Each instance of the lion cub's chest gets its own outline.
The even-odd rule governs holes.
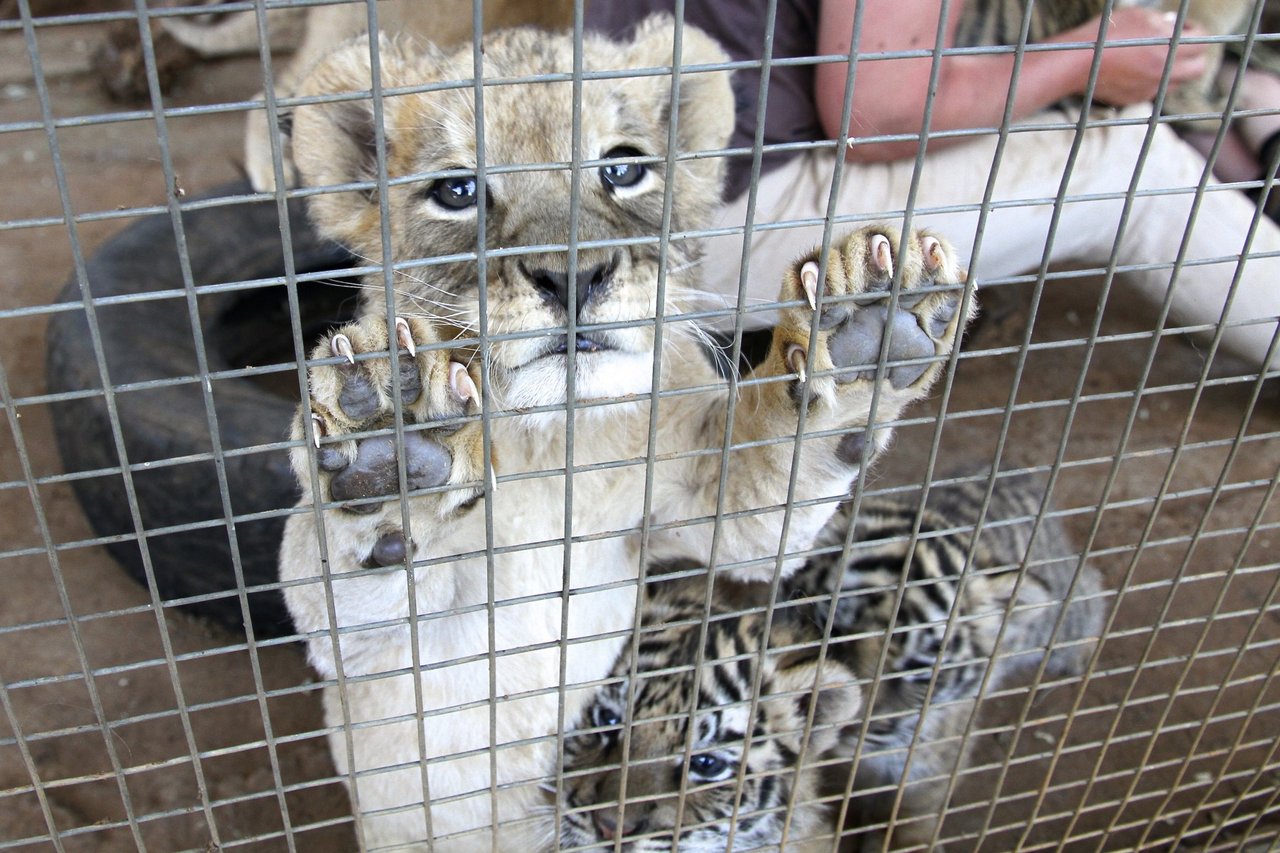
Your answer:
[[[472,558],[440,568],[453,576],[447,586],[428,582],[422,590],[436,600],[421,602],[430,611],[455,610],[487,604],[490,599],[505,610],[522,609],[530,619],[497,620],[497,629],[518,625],[518,632],[509,638],[512,647],[561,636],[562,608],[568,570],[569,637],[588,634],[586,621],[598,628],[602,616],[615,628],[624,627],[632,614],[633,587],[619,598],[615,585],[637,576],[639,569],[639,527],[644,511],[645,460],[644,443],[632,437],[643,430],[644,414],[621,418],[579,417],[574,426],[572,471],[566,476],[566,430],[563,422],[530,429],[523,425],[494,423],[493,444],[501,479],[487,508],[482,501],[458,522],[452,533],[431,546],[438,554],[473,554]],[[607,598],[612,599],[606,613],[598,613]]]
[[[575,473],[568,477],[560,474],[503,483],[493,497],[492,514],[496,593],[500,598],[528,595],[562,588],[566,541],[572,550],[570,585],[575,589],[635,576],[638,572],[638,529],[644,507],[644,466],[638,465],[619,468],[601,468]],[[572,523],[566,526],[566,517],[571,513]]]

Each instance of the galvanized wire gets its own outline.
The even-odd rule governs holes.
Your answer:
[[[339,641],[346,634],[379,626],[340,626],[330,600],[327,630],[271,640],[256,635],[249,623],[249,595],[313,582],[332,589],[323,532],[326,512],[337,505],[318,498],[316,504],[266,513],[234,511],[225,471],[228,460],[262,452],[294,449],[296,443],[284,440],[248,448],[223,448],[211,384],[293,373],[303,401],[304,423],[311,428],[307,401],[307,340],[304,340],[298,286],[332,276],[294,269],[287,203],[319,192],[375,189],[380,200],[384,264],[367,262],[343,274],[381,277],[392,323],[395,276],[458,261],[476,261],[479,283],[487,281],[487,266],[494,258],[562,250],[574,277],[582,250],[646,244],[658,245],[662,257],[660,288],[666,287],[667,246],[673,241],[745,233],[736,305],[667,317],[661,288],[654,338],[661,345],[667,325],[729,318],[734,326],[729,360],[739,361],[743,331],[749,318],[778,304],[752,305],[746,299],[752,235],[820,224],[822,265],[837,229],[892,215],[909,222],[925,214],[977,212],[977,226],[970,270],[979,279],[985,223],[993,212],[1034,204],[1052,205],[1054,212],[1038,270],[1034,274],[982,281],[985,287],[1030,287],[1032,320],[1018,343],[951,354],[935,418],[908,413],[895,424],[900,429],[929,431],[921,496],[948,480],[936,472],[946,452],[943,431],[997,418],[992,471],[1046,473],[1052,493],[1064,477],[1105,469],[1100,495],[1091,505],[1052,509],[1047,502],[1028,520],[1038,531],[1044,521],[1074,521],[1089,532],[1075,556],[1080,566],[1104,558],[1126,564],[1118,586],[1105,594],[1117,601],[1139,593],[1160,604],[1156,626],[1195,631],[1194,651],[1188,656],[1171,655],[1158,643],[1155,631],[1132,660],[1121,663],[1103,657],[1102,643],[1081,678],[1068,682],[1073,694],[1067,711],[1052,718],[1069,734],[1074,726],[1110,722],[1102,739],[1087,744],[1069,742],[1065,734],[1044,754],[1028,757],[1013,751],[1046,718],[1033,715],[1033,698],[1045,675],[1043,663],[1012,722],[993,731],[973,717],[965,728],[961,742],[999,735],[1010,741],[1004,759],[975,766],[956,767],[946,775],[950,795],[981,772],[994,779],[995,796],[986,804],[957,806],[955,814],[977,814],[978,828],[954,837],[940,820],[933,842],[960,843],[963,850],[1016,836],[1018,849],[1048,849],[1035,832],[1047,820],[1062,821],[1066,828],[1057,846],[1095,843],[1100,850],[1136,832],[1138,844],[1193,844],[1226,849],[1225,833],[1270,837],[1280,793],[1273,782],[1280,760],[1274,749],[1256,768],[1232,770],[1232,761],[1266,745],[1249,733],[1253,721],[1275,718],[1277,705],[1265,700],[1277,671],[1248,671],[1245,652],[1275,654],[1280,642],[1268,637],[1266,630],[1280,614],[1276,580],[1254,610],[1235,608],[1229,600],[1229,579],[1270,578],[1280,565],[1248,560],[1260,537],[1280,532],[1280,521],[1268,520],[1278,481],[1275,474],[1238,477],[1233,463],[1256,449],[1280,441],[1280,431],[1250,431],[1252,414],[1272,403],[1267,396],[1277,371],[1259,370],[1246,376],[1213,375],[1210,366],[1229,323],[1169,324],[1170,295],[1143,332],[1102,332],[1102,319],[1117,273],[1167,270],[1172,280],[1194,275],[1199,265],[1269,256],[1251,252],[1252,230],[1238,251],[1226,246],[1218,258],[1185,258],[1189,235],[1203,201],[1216,193],[1255,188],[1255,184],[1214,185],[1209,171],[1227,128],[1220,132],[1199,185],[1156,190],[1138,188],[1139,173],[1126,190],[1080,197],[1067,192],[1077,153],[1088,130],[1140,123],[1131,119],[1100,116],[1081,110],[1074,125],[1075,142],[1056,197],[993,201],[995,175],[1012,134],[1042,130],[1049,122],[1014,125],[1011,105],[997,127],[931,133],[932,101],[926,105],[924,142],[995,135],[998,141],[984,198],[933,210],[914,203],[927,145],[920,145],[912,187],[900,211],[850,211],[837,209],[844,161],[837,156],[826,216],[807,220],[756,223],[758,187],[764,154],[775,151],[840,151],[848,141],[856,63],[850,61],[842,133],[834,141],[766,146],[762,127],[751,147],[706,152],[677,151],[678,110],[672,110],[667,156],[654,159],[672,173],[679,162],[696,157],[750,156],[753,160],[745,226],[715,227],[687,234],[670,229],[673,199],[669,185],[659,234],[615,240],[578,240],[583,171],[599,167],[582,147],[581,98],[575,97],[572,156],[569,162],[509,165],[485,162],[485,87],[539,81],[570,85],[577,96],[587,81],[670,75],[672,102],[677,103],[683,74],[752,68],[761,71],[757,110],[766,109],[769,72],[773,66],[848,61],[851,57],[775,58],[767,44],[759,61],[681,68],[677,32],[675,66],[593,73],[582,68],[582,3],[574,3],[575,68],[562,73],[519,80],[485,77],[479,49],[472,79],[413,87],[383,87],[376,41],[370,44],[374,71],[371,92],[335,97],[277,97],[267,39],[266,11],[318,2],[238,2],[220,8],[254,13],[262,46],[259,53],[266,90],[264,101],[230,100],[187,107],[166,106],[161,96],[148,20],[174,15],[198,15],[206,8],[149,9],[137,0],[132,11],[36,18],[24,0],[17,21],[0,21],[0,34],[21,33],[33,66],[41,119],[0,123],[0,134],[42,133],[50,148],[60,213],[0,220],[0,234],[33,238],[42,227],[65,229],[82,298],[75,302],[0,308],[0,322],[29,323],[83,311],[93,336],[102,390],[14,393],[0,366],[0,395],[18,461],[18,475],[0,483],[0,497],[26,492],[37,520],[40,544],[17,543],[0,547],[0,560],[47,559],[61,611],[0,626],[0,639],[48,628],[67,628],[77,660],[77,671],[0,681],[0,702],[10,732],[0,736],[0,747],[16,752],[28,780],[0,791],[0,809],[5,798],[34,796],[48,832],[37,840],[60,850],[100,831],[125,830],[139,849],[147,849],[144,831],[151,824],[178,817],[201,821],[211,842],[226,849],[257,842],[279,842],[292,851],[307,848],[300,833],[362,820],[359,801],[353,803],[352,816],[319,820],[293,814],[291,797],[344,781],[354,797],[357,780],[382,771],[357,769],[353,734],[370,726],[417,721],[419,753],[426,751],[421,723],[460,709],[430,709],[415,678],[414,712],[402,718],[355,724],[344,707],[346,723],[293,734],[274,731],[270,700],[306,697],[315,701],[330,686],[343,698],[351,685],[399,674],[354,677],[343,670]],[[802,402],[798,435],[765,443],[732,441],[739,391],[766,381],[733,374],[723,437],[719,446],[682,456],[718,456],[721,499],[711,517],[660,523],[649,516],[662,399],[707,389],[660,390],[661,358],[654,360],[647,451],[642,457],[581,465],[574,458],[574,417],[566,418],[567,441],[562,469],[507,475],[501,481],[517,481],[540,476],[563,477],[565,517],[563,588],[543,598],[560,601],[561,639],[515,650],[498,650],[496,625],[507,607],[523,602],[499,601],[493,586],[495,557],[549,546],[543,541],[498,547],[491,502],[485,501],[486,540],[483,549],[463,557],[483,556],[489,573],[488,599],[476,608],[489,616],[488,652],[465,660],[426,664],[419,657],[418,631],[449,614],[418,613],[414,578],[455,555],[368,570],[372,576],[405,573],[409,598],[410,673],[486,660],[490,673],[487,699],[464,707],[487,707],[493,746],[487,751],[491,781],[486,792],[496,822],[502,747],[498,746],[498,703],[536,695],[556,695],[559,713],[549,739],[560,753],[574,721],[566,716],[567,690],[594,685],[567,684],[567,655],[576,644],[600,638],[568,639],[568,612],[571,597],[607,585],[569,589],[574,545],[604,537],[634,537],[639,542],[641,569],[636,588],[642,599],[650,537],[694,523],[715,525],[708,563],[719,572],[736,568],[772,568],[771,597],[776,600],[783,564],[832,550],[787,551],[785,543],[792,512],[833,499],[795,500],[795,473],[784,509],[778,552],[740,564],[720,563],[720,537],[725,523],[744,514],[726,512],[723,499],[733,451],[768,444],[791,448],[793,473],[807,450],[800,439],[831,434],[804,428],[807,408]],[[478,161],[474,172],[483,207],[487,176],[538,169],[569,171],[571,194],[566,242],[552,246],[489,247],[482,216],[476,251],[424,259],[392,259],[388,189],[449,174],[388,175],[382,113],[385,98],[447,89],[471,89],[477,113]],[[368,97],[375,116],[377,167],[373,181],[320,190],[285,188],[285,162],[277,140],[270,150],[277,188],[274,192],[189,201],[176,184],[168,121],[210,115],[238,121],[249,110],[263,110],[273,126],[281,112],[303,104]],[[32,464],[20,419],[25,410],[99,398],[118,421],[116,400],[121,394],[188,385],[199,387],[213,449],[145,463],[130,461],[118,423],[111,433],[119,461],[115,466],[76,472],[41,472]],[[55,117],[47,82],[42,76],[36,32],[47,27],[127,21],[137,23],[152,95],[149,109]],[[164,203],[120,210],[75,210],[57,140],[60,132],[135,122],[154,122],[161,169],[170,188]],[[275,201],[283,240],[283,274],[254,280],[196,285],[185,245],[183,214],[248,201]],[[143,382],[112,383],[95,317],[100,309],[182,299],[196,337],[197,372]],[[123,223],[141,216],[169,216],[176,241],[183,280],[170,289],[109,297],[91,295],[78,228],[89,223]],[[212,370],[205,355],[200,329],[199,298],[284,285],[290,312],[292,363]],[[243,576],[236,526],[269,518],[311,513],[321,534],[321,579],[248,585]],[[183,733],[187,754],[151,766],[189,767],[197,780],[196,802],[142,813],[132,804],[128,781],[140,772],[114,750],[114,732],[176,719]],[[148,557],[148,537],[207,529],[225,530],[231,552],[235,589],[166,599],[158,591]],[[63,556],[108,544],[137,543],[146,566],[148,603],[75,613],[60,565]],[[216,518],[145,528],[132,479],[141,473],[190,463],[213,463],[222,513]],[[125,483],[132,530],[113,535],[60,539],[52,533],[40,490],[109,476]],[[583,535],[573,529],[574,479],[585,473],[642,466],[646,474],[645,509],[636,527]],[[1052,268],[1052,249],[1065,203],[1074,201],[1120,201],[1123,208],[1114,245],[1107,261],[1073,271]],[[1149,258],[1142,263],[1120,263],[1120,244],[1136,201],[1160,196],[1193,195],[1182,248],[1176,258]],[[220,641],[213,649],[175,650],[166,615],[174,607],[235,598],[247,622],[244,640]],[[1046,342],[1034,339],[1034,322],[1051,287],[1101,275],[1099,310],[1086,333]],[[151,613],[160,629],[155,654],[127,663],[93,666],[80,633],[82,626]],[[287,687],[268,687],[259,664],[263,652],[297,640],[327,640],[337,665],[336,678]],[[95,688],[96,679],[148,670],[163,670],[175,696],[174,708],[109,716]],[[188,701],[178,674],[179,665],[224,654],[248,656],[251,687],[211,701]],[[125,814],[97,825],[59,826],[49,793],[85,782],[115,782]],[[59,726],[21,718],[13,699],[24,690],[82,685],[90,697],[93,722]],[[201,750],[191,723],[192,714],[242,704],[254,705],[264,725],[263,735],[232,747]],[[560,660],[560,683],[516,696],[499,696],[495,670],[503,658],[537,649],[556,649]],[[71,778],[51,778],[41,768],[39,746],[69,736],[100,734],[111,766]],[[209,790],[210,759],[264,749],[272,790],[242,795],[215,795]],[[336,736],[346,753],[347,773],[287,783],[278,753],[283,747]],[[1119,437],[1113,453],[1073,457],[1067,451],[1077,419],[1088,418],[1085,408],[1128,401],[1125,415],[1115,424]],[[1014,372],[1004,404],[960,408],[958,371],[981,367],[979,359],[1011,359]],[[1204,368],[1193,381],[1155,379],[1157,350],[1168,338],[1208,332],[1209,340]],[[1070,394],[1026,401],[1019,397],[1032,377],[1029,359],[1068,353],[1082,358]],[[1017,468],[1005,458],[1020,415],[1062,412],[1061,437],[1043,442],[1038,462]],[[1089,388],[1090,370],[1103,346],[1147,343],[1133,388]],[[1153,399],[1180,400],[1190,396],[1179,430],[1160,446],[1132,448],[1143,410]],[[1195,433],[1196,417],[1209,393],[1218,390],[1248,391],[1238,428],[1228,437]],[[1095,790],[1115,791],[1121,775],[1108,761],[1119,747],[1137,747],[1143,769],[1171,772],[1167,786],[1154,794],[1139,790],[1139,776],[1107,802],[1090,801]],[[219,809],[258,800],[274,801],[282,827],[230,838]],[[1150,495],[1116,497],[1125,466],[1139,461],[1164,466],[1157,489]],[[1213,483],[1175,485],[1179,467],[1193,453],[1226,454]],[[1194,617],[1175,617],[1174,593],[1191,582],[1221,583],[1220,589]],[[1157,529],[1158,515],[1174,501],[1204,501],[1197,524],[1173,535]],[[1229,566],[1193,574],[1192,552],[1199,546],[1241,538]],[[1108,544],[1101,538],[1104,515],[1119,510],[1146,515],[1131,541]],[[483,286],[478,333],[455,344],[476,346],[487,377],[489,349],[496,342],[540,333],[490,333]],[[422,809],[429,834],[432,812],[458,798],[433,798],[427,769],[453,757],[423,755],[417,769],[422,789]],[[1138,563],[1159,549],[1183,548],[1171,574],[1158,580],[1141,580]],[[527,414],[499,411],[485,383],[480,387],[485,460],[491,459],[491,429],[501,419]],[[1206,757],[1220,757],[1215,783],[1230,783],[1243,794],[1220,794],[1192,778],[1193,762]],[[1223,619],[1248,619],[1247,634],[1237,649],[1214,647],[1213,628]],[[1259,504],[1248,519],[1212,525],[1217,510],[1233,498],[1256,497]],[[1086,704],[1086,689],[1105,678],[1129,678],[1118,701]],[[1027,55],[1054,48],[1019,43],[1016,47],[947,49],[945,55],[983,55],[1008,50],[1017,68]],[[1178,761],[1157,757],[1157,735],[1182,732],[1194,744]],[[1055,782],[1054,772],[1083,753],[1096,755],[1089,778]],[[1006,792],[1006,779],[1033,763],[1044,782],[1032,792]],[[1140,694],[1138,679],[1168,667],[1172,686],[1157,698]],[[853,57],[870,60],[890,56],[932,58],[935,85],[943,56],[942,31],[933,49]],[[1173,716],[1179,702],[1195,697],[1209,702],[1209,713],[1194,723],[1179,722]],[[399,395],[394,393],[395,424],[365,435],[391,435],[402,444],[407,433],[421,427],[405,423]],[[1155,718],[1148,732],[1121,727],[1121,711],[1142,706]],[[1191,683],[1193,666],[1206,661],[1220,661],[1224,674],[1215,685]],[[1226,747],[1204,746],[1213,725],[1229,721],[1240,726]],[[1107,620],[1103,641],[1138,640],[1142,631],[1123,627],[1114,614]],[[865,458],[854,496],[911,491],[913,487],[881,487],[867,479]],[[571,288],[566,333],[617,328],[623,324],[580,324]],[[443,489],[400,490],[401,520],[407,539],[410,535],[409,499]],[[1015,802],[1029,816],[1018,826],[1000,822],[998,807]],[[1256,697],[1242,711],[1226,703],[1233,688],[1256,689]],[[1276,38],[1258,31],[1259,5],[1243,42],[1246,56],[1252,44]],[[1141,123],[1147,125],[1139,171],[1162,120],[1157,113]],[[1055,795],[1077,790],[1080,805],[1072,813],[1059,813]],[[741,796],[750,771],[744,761],[736,780],[735,814],[748,808]],[[831,799],[841,815],[857,794],[851,782]],[[810,708],[797,761],[813,763],[806,751],[814,721]],[[1134,827],[1132,804],[1153,804],[1152,819]],[[686,825],[688,781],[681,781],[677,825]],[[882,380],[888,365],[889,335],[886,333],[875,369]],[[1197,823],[1209,809],[1228,809],[1216,828]],[[1018,700],[1021,694],[983,684],[983,696]],[[543,780],[562,793],[567,779],[559,766]],[[819,660],[829,653],[831,619],[816,647]],[[620,625],[616,636],[629,640],[634,660],[640,637]],[[568,398],[573,399],[575,352],[571,346],[568,361]],[[627,764],[622,766],[617,817],[626,801]],[[996,476],[989,483],[977,527],[983,527]],[[703,671],[705,643],[697,644],[695,681]],[[948,616],[945,637],[960,629],[960,613]],[[750,710],[757,708],[762,667],[758,666]],[[309,470],[312,493],[321,494],[320,471]],[[0,850],[34,840],[0,837]],[[863,687],[873,697],[885,666]],[[851,535],[835,550],[847,559],[854,542]],[[473,6],[473,27],[482,30],[482,5]],[[1091,92],[1101,63],[1096,49],[1089,85]],[[715,594],[716,572],[706,572],[708,596]],[[905,749],[909,767],[920,743],[917,738]],[[368,24],[377,29],[376,4],[368,4]],[[1226,107],[1238,118],[1254,114],[1234,110],[1234,88]],[[1209,42],[1241,41],[1239,36],[1196,38]],[[902,285],[900,272],[889,295],[893,305]],[[485,489],[488,495],[495,479],[487,461]],[[899,603],[909,590],[906,576],[895,594]],[[691,750],[694,725],[682,749],[686,761]],[[696,700],[684,709],[691,723],[696,713]],[[910,534],[912,543],[921,535],[919,518]],[[585,411],[608,403],[570,404]],[[1186,793],[1205,789],[1186,806]],[[940,671],[935,668],[928,690],[932,693]],[[1272,178],[1260,182],[1263,194],[1271,189]],[[1156,103],[1164,98],[1170,65]],[[1168,829],[1156,819],[1181,821]],[[774,609],[765,611],[766,635]],[[403,458],[399,483],[407,484]]]

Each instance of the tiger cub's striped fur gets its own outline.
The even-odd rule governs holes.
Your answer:
[[[955,46],[962,47],[1015,44],[1019,41],[1028,0],[966,0],[954,37]],[[1108,8],[1108,0],[1034,0],[1030,12],[1028,43],[1042,42],[1052,36],[1098,17]],[[1217,77],[1222,59],[1222,44],[1209,45],[1211,60],[1205,74],[1198,80],[1167,92],[1163,106],[1164,115],[1173,116],[1220,112],[1226,97],[1217,84]],[[1210,35],[1243,34],[1254,6],[1253,0],[1189,0],[1188,19],[1197,23]],[[1176,13],[1182,0],[1114,0],[1110,7],[1143,6]],[[1197,123],[1201,129],[1211,129],[1218,119],[1210,118]]]
[[[707,592],[706,571],[683,565],[657,578],[651,574],[634,651],[630,643],[612,670],[612,682],[600,688],[587,705],[579,730],[565,738],[562,848],[613,850],[616,837],[626,838],[621,850],[696,853],[755,850],[830,851],[833,843],[829,809],[820,803],[821,771],[809,768],[840,740],[839,727],[860,717],[861,695],[851,671],[832,659],[821,665],[806,622],[776,610],[767,634],[768,652],[760,655],[766,636],[768,585],[739,585],[717,577],[704,635]],[[812,701],[813,725],[806,742],[805,730]],[[753,704],[757,676],[759,701]],[[799,755],[807,756],[798,772]]]
[[[817,546],[836,550],[816,557],[787,584],[793,599],[812,599],[810,615],[815,634],[825,629],[835,597],[831,653],[861,676],[871,714],[859,752],[857,748],[863,725],[848,726],[841,752],[858,756],[851,813],[852,826],[865,827],[862,849],[882,850],[886,825],[893,817],[892,848],[929,844],[944,809],[949,776],[966,762],[967,744],[960,739],[970,719],[993,653],[997,656],[987,690],[993,689],[1019,672],[1033,672],[1043,660],[1051,677],[1081,673],[1100,631],[1103,613],[1100,579],[1092,567],[1079,568],[1059,522],[1047,517],[1031,536],[1045,493],[1031,477],[1001,478],[983,515],[986,477],[931,489],[923,511],[915,497],[870,497],[862,500],[855,523],[848,505],[838,510]],[[851,521],[855,527],[847,561],[842,547]],[[1069,591],[1072,600],[1055,635],[1055,627]],[[1017,596],[1001,638],[1009,602]],[[917,516],[921,519],[917,539],[911,540]]]
[[[772,616],[755,717],[748,719],[768,606],[768,585],[738,585],[719,579],[708,609],[705,573],[688,568],[650,580],[633,657],[629,647],[612,670],[613,681],[595,693],[578,731],[565,740],[562,842],[566,848],[610,849],[621,834],[625,851],[672,850],[676,819],[680,819],[680,851],[779,849],[788,805],[792,804],[786,850],[831,850],[831,809],[822,804],[846,788],[849,758],[858,755],[850,824],[863,850],[881,849],[900,783],[906,781],[890,844],[896,848],[928,843],[944,807],[948,777],[967,757],[959,738],[969,720],[994,650],[998,655],[990,689],[1044,662],[1049,675],[1064,676],[1081,672],[1101,627],[1100,581],[1092,568],[1078,570],[1058,521],[1048,517],[1031,536],[1044,492],[1031,478],[1001,478],[983,515],[985,480],[934,487],[923,512],[911,497],[876,497],[862,500],[848,561],[841,560],[853,508],[841,506],[815,547],[826,550],[785,584]],[[820,682],[804,771],[796,773],[805,717]],[[819,677],[816,659],[834,600],[832,639]],[[862,695],[852,682],[875,688],[864,740]],[[996,643],[1010,600],[1017,598],[997,650]],[[1070,591],[1072,600],[1055,638],[1055,624]],[[902,602],[896,603],[904,569],[908,572]],[[699,648],[705,662],[695,680]],[[909,766],[906,753],[919,731]],[[911,541],[918,513],[919,535]]]

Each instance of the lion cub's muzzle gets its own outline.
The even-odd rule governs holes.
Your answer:
[[[576,318],[581,319],[585,310],[606,292],[619,266],[621,253],[615,251],[604,257],[594,253],[580,252],[572,286],[573,301]],[[571,296],[571,286],[566,256],[557,255],[549,257],[535,257],[519,263],[519,270],[547,302],[569,311]]]
[[[574,338],[574,349],[580,353],[592,353],[615,348],[606,335],[598,333],[592,334],[579,332]],[[569,347],[569,340],[567,335],[560,337],[551,350],[551,354],[567,354]]]

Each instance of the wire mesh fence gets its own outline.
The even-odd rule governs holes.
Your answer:
[[[695,56],[695,31],[673,26],[674,54],[600,64],[583,4],[427,4],[434,39],[460,43],[449,73],[405,78],[395,45],[372,45],[370,83],[317,94],[298,85],[325,27],[405,27],[396,4],[238,3],[190,6],[20,0],[0,9],[4,302],[0,304],[0,525],[0,850],[506,849],[517,843],[582,849],[685,849],[1280,850],[1277,662],[1277,312],[1268,275],[1280,245],[1265,208],[1275,161],[1246,176],[1225,170],[1233,132],[1280,107],[1249,102],[1243,75],[1224,65],[1222,117],[1191,155],[1158,112],[1064,105],[1026,117],[1003,105],[996,119],[952,127],[931,94],[921,102],[927,147],[889,167],[843,157],[845,149],[919,142],[919,134],[872,132],[853,95],[897,60],[925,63],[929,91],[942,91],[943,59],[1005,58],[1013,86],[1053,49],[1089,52],[1088,92],[1103,74],[1092,42],[1026,43],[1035,23],[1019,6],[1017,46],[933,44],[885,51],[863,39],[879,6],[853,3],[843,52],[743,36],[746,56]],[[910,293],[909,241],[893,242],[884,317],[898,318],[933,294],[981,309],[957,348],[903,353],[875,332],[867,420],[830,426],[818,398],[841,366],[769,361],[767,324],[808,306],[776,295],[807,246],[840,247],[848,231],[882,221],[933,228],[953,241],[970,275]],[[367,445],[398,448],[384,491],[328,494],[340,440],[313,421],[317,370],[348,376],[342,347],[310,352],[328,331],[364,312],[396,330],[397,294],[418,289],[420,314],[456,323],[450,338],[416,339],[416,353],[466,391],[450,357],[475,376],[474,399],[421,423],[409,371],[387,370],[389,417],[352,428]],[[738,108],[768,115],[772,80],[821,67],[843,76],[836,131],[780,141],[763,122],[746,137],[689,145],[706,111],[699,84],[732,71]],[[266,133],[246,161],[244,135],[357,103],[369,108],[368,170],[351,179],[295,181],[299,137]],[[725,162],[743,192],[699,217],[677,182],[639,186],[649,206],[615,231],[602,225],[596,182],[625,199],[633,178],[692,174]],[[600,258],[651,258],[655,307],[638,315],[584,313]],[[397,200],[440,205],[439,188],[471,199],[467,242],[405,254]],[[437,100],[473,117],[474,161],[404,163],[401,132],[430,125]],[[569,400],[516,399],[502,358],[558,337],[576,344],[552,355]],[[558,66],[500,65],[511,46],[479,31],[522,20],[568,28]],[[1174,39],[1221,45],[1257,68],[1273,40],[1261,0],[1227,33],[1175,29]],[[366,199],[371,251],[338,247],[306,215],[326,198]],[[593,108],[641,85],[658,94],[642,138],[602,140]],[[574,366],[640,328],[664,354],[595,384]],[[479,466],[463,477],[420,477],[411,466],[471,435]],[[565,310],[554,322],[512,323],[502,299],[517,279]],[[785,460],[777,499],[743,504],[733,478],[768,479],[742,461],[773,452]],[[799,410],[784,435],[736,434],[780,387]],[[689,339],[723,348],[715,381],[672,382]],[[851,448],[846,487],[822,489],[804,466],[827,443]],[[941,365],[934,390],[894,415],[895,369]],[[317,559],[304,570],[279,574],[280,537],[305,519]],[[698,470],[711,501],[670,508],[663,476]],[[715,441],[664,446],[704,399]],[[819,5],[768,2],[750,18],[767,29]],[[543,158],[510,144],[511,130],[550,124]],[[635,452],[598,452],[598,432],[635,430]],[[461,566],[475,579],[443,609],[428,605]],[[550,565],[552,585],[511,586],[509,573]],[[824,291],[814,312],[872,310]],[[804,533],[805,519],[839,508],[846,522]],[[346,610],[357,594],[389,600],[367,612]],[[967,10],[944,1],[929,13],[952,23]],[[773,536],[764,548],[743,532],[756,520]],[[896,434],[871,466],[877,427]],[[394,666],[361,657],[392,646]],[[817,569],[849,569],[833,589]],[[506,240],[518,212],[528,239]],[[357,344],[353,369],[377,362]],[[231,31],[239,49],[206,46]],[[453,495],[456,514],[428,515]]]

